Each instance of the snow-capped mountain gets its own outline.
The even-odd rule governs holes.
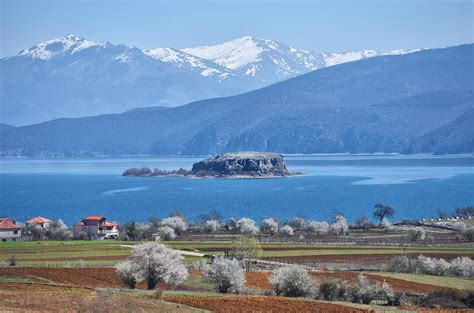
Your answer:
[[[409,53],[404,50],[384,52],[369,50],[340,53],[323,53],[300,50],[279,42],[247,36],[217,45],[183,49],[159,48],[146,50],[108,42],[93,42],[72,34],[42,42],[13,56],[0,59],[1,82],[0,93],[1,108],[0,123],[19,125],[34,123],[62,117],[76,117],[108,113],[117,113],[139,107],[158,106],[176,106],[197,100],[238,94],[266,86],[316,69],[380,55]]]
[[[170,48],[155,48],[157,49],[143,50],[144,54],[163,62],[169,63],[175,66],[201,74],[203,76],[215,76],[222,80],[237,75],[232,70],[211,61],[186,53],[186,52]]]
[[[268,83],[274,82],[321,68],[358,60],[376,56],[399,54],[404,54],[416,51],[399,50],[382,52],[373,50],[366,50],[343,53],[333,53],[311,52],[297,49],[276,41],[261,39],[249,36],[245,36],[228,42],[212,46],[202,46],[195,48],[186,48],[181,51],[183,51],[214,62],[224,67],[234,70],[239,74],[253,77],[257,80]]]
[[[19,125],[36,123],[63,117],[76,117],[110,113],[117,113],[141,107],[156,106],[173,106],[185,104],[194,100],[226,95],[229,90],[223,90],[216,80],[153,58],[145,54],[140,49],[119,44],[103,43],[93,43],[76,36],[69,35],[39,44],[12,57],[0,59],[0,100],[1,106],[0,123]]]
[[[203,46],[195,48],[188,48],[181,50],[183,51],[214,62],[222,66],[236,71],[238,74],[252,77],[256,80],[269,83],[277,81],[322,67],[324,66],[321,60],[309,52],[292,48],[282,43],[270,40],[259,39],[254,37],[247,36],[213,46]]]
[[[62,55],[73,54],[85,49],[92,47],[99,46],[103,46],[107,43],[97,43],[83,39],[72,34],[65,35],[66,36],[47,41],[40,43],[29,49],[27,49],[22,51],[17,55],[22,56],[26,56],[35,59],[49,60],[54,57]]]

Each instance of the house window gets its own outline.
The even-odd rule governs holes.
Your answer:
[[[13,232],[14,234],[18,234],[18,230],[14,230]]]

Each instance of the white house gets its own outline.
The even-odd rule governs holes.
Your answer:
[[[16,221],[8,218],[0,217],[0,242],[17,241],[21,241],[21,231],[22,227],[21,225],[16,223]]]
[[[88,239],[118,239],[119,235],[118,224],[108,221],[106,217],[100,216],[88,216],[81,221],[74,224],[73,229],[74,238],[79,238],[81,233],[85,233]]]

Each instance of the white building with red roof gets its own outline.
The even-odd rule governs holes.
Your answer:
[[[50,227],[51,221],[49,219],[39,216],[37,217],[36,217],[27,221],[26,220],[26,225],[38,225],[45,229]]]
[[[82,233],[84,233],[88,239],[118,239],[119,235],[118,224],[107,220],[105,216],[88,216],[81,221],[74,224],[73,229],[74,238],[80,238]]]
[[[19,224],[14,220],[4,217],[0,217],[0,242],[19,241],[21,241],[21,235],[22,225]]]

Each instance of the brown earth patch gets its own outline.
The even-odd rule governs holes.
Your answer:
[[[79,257],[81,256],[73,257],[69,257],[47,258],[32,258],[22,259],[21,257],[17,259],[17,261],[22,262],[22,261],[27,262],[32,262],[53,261],[69,261],[82,260],[86,261],[91,260],[123,260],[127,259],[128,255],[115,255],[111,256],[89,256]]]
[[[126,286],[118,279],[114,268],[58,268],[36,267],[2,267],[0,270],[0,275],[7,276],[39,277],[65,285],[85,287],[96,288],[123,288]]]
[[[65,290],[63,286],[61,290],[36,289],[34,290],[0,290],[0,296],[1,302],[0,311],[4,312],[176,312],[180,313],[197,312],[201,310],[156,300],[149,296],[123,293],[114,293],[84,290],[80,288],[77,289]]]
[[[362,312],[374,312],[368,310],[360,309],[348,306],[311,300],[292,299],[281,297],[244,296],[207,297],[178,296],[166,295],[162,299],[169,302],[179,303],[199,308],[211,310],[217,312],[285,312],[289,313],[310,312],[324,313],[329,312],[351,313]]]

